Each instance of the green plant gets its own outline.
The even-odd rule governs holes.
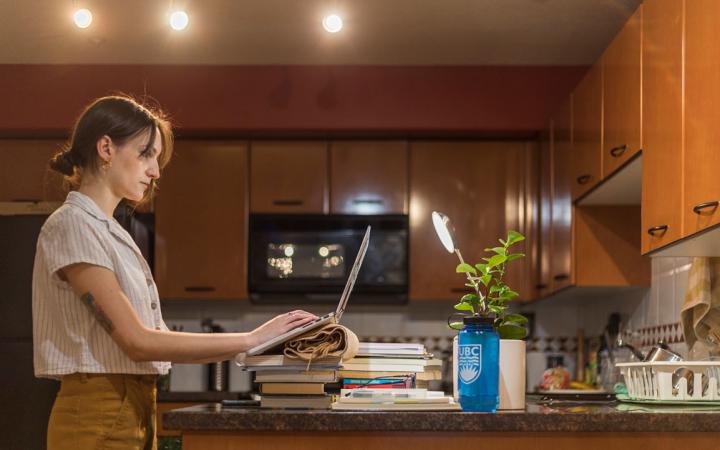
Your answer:
[[[485,249],[489,256],[481,259],[485,262],[473,265],[463,262],[456,267],[456,272],[466,274],[468,282],[466,286],[474,291],[463,296],[458,304],[454,306],[456,310],[482,316],[489,316],[495,313],[494,327],[502,339],[523,339],[527,334],[527,318],[519,314],[507,314],[507,302],[519,296],[503,280],[508,263],[525,256],[521,253],[509,253],[511,246],[526,239],[521,233],[512,230],[508,232],[507,240],[499,239],[501,246]],[[451,323],[451,327],[456,329],[461,323]]]

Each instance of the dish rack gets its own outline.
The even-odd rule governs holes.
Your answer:
[[[719,383],[720,377],[720,361],[679,361],[675,362],[641,362],[617,363],[616,365],[622,372],[628,392],[628,396],[634,400],[658,400],[703,402],[704,401],[720,401]]]

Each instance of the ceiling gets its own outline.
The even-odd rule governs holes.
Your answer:
[[[225,65],[588,65],[593,63],[642,0],[202,0],[0,0],[0,64],[178,64]],[[172,31],[166,24],[166,15],[172,3],[188,11],[190,26],[183,32]],[[331,11],[343,16],[345,26],[339,34],[329,34],[321,28],[322,17]],[[71,19],[75,7],[88,7],[95,18],[88,30],[76,28]]]

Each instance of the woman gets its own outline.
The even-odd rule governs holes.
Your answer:
[[[49,450],[102,448],[155,449],[155,382],[158,375],[167,374],[171,362],[202,363],[225,360],[260,343],[317,318],[305,311],[294,311],[276,317],[249,333],[201,334],[169,331],[162,319],[157,291],[149,267],[129,235],[113,218],[113,212],[122,199],[139,205],[151,197],[161,170],[171,158],[173,140],[169,123],[161,115],[126,97],[114,96],[98,99],[87,107],[78,120],[67,148],[53,157],[49,167],[64,174],[72,189],[63,205],[48,218],[39,235],[33,277],[34,364],[36,377],[61,378],[61,387],[53,407],[48,428],[48,446]]]

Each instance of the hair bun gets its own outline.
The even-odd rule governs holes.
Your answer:
[[[63,174],[67,176],[72,176],[74,173],[74,168],[76,165],[71,151],[61,151],[52,158],[50,162],[50,167],[54,170]]]

